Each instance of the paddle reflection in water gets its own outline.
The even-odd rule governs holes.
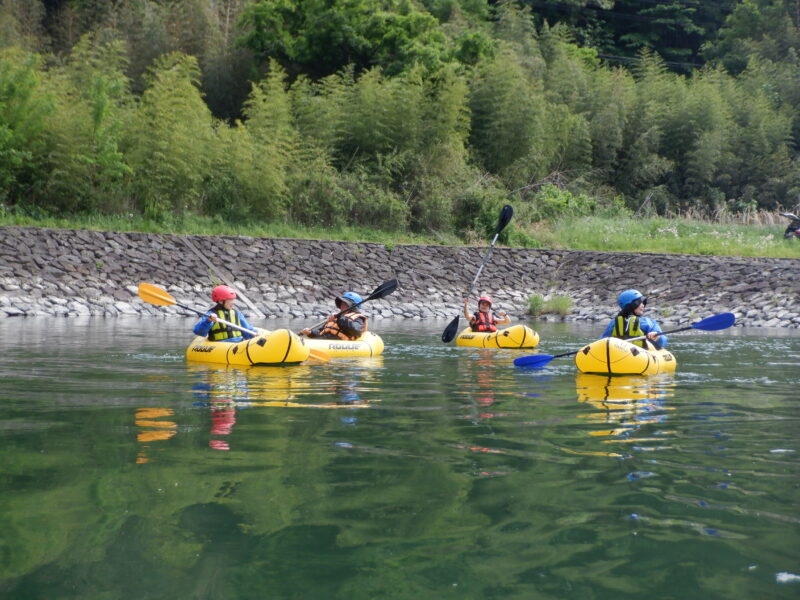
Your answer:
[[[583,373],[578,373],[576,377],[577,400],[593,406],[597,411],[580,416],[595,424],[602,424],[604,428],[590,430],[589,435],[609,437],[603,442],[609,444],[629,444],[629,448],[641,451],[653,451],[661,448],[673,433],[662,428],[672,408],[666,404],[666,400],[674,395],[675,382],[671,376],[653,377],[596,375]],[[596,454],[622,457],[617,452],[600,452]],[[660,426],[655,430],[648,426]]]
[[[141,445],[140,450],[137,454],[136,463],[143,464],[151,461],[149,451],[153,443],[168,440],[177,434],[177,423],[170,418],[174,416],[174,411],[169,408],[137,408],[135,416],[135,424],[137,428],[137,440]]]

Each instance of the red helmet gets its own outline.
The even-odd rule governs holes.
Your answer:
[[[492,299],[489,297],[484,295],[479,298],[478,301],[479,305],[482,302],[487,302],[491,306],[493,303]]]
[[[236,292],[231,288],[225,285],[220,285],[213,288],[211,294],[212,301],[220,303],[226,300],[233,299],[237,298]]]

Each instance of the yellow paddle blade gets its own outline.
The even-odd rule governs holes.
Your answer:
[[[314,349],[310,349],[309,353],[309,357],[321,362],[327,362],[331,360],[331,355],[321,350]]]
[[[142,282],[138,285],[138,294],[140,298],[146,302],[156,305],[167,306],[176,305],[176,300],[171,295],[164,290],[154,285]]]

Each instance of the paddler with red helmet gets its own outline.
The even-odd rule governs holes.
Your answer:
[[[227,285],[218,285],[212,289],[211,298],[215,304],[195,326],[193,330],[195,335],[207,337],[209,341],[237,342],[254,337],[253,334],[235,329],[218,321],[223,320],[233,323],[245,329],[256,330],[247,321],[241,312],[233,308],[234,303],[237,297],[236,292]]]
[[[469,301],[468,297],[464,299],[464,317],[468,320],[473,332],[493,332],[497,331],[497,325],[504,325],[508,324],[512,321],[506,312],[501,311],[497,312],[501,319],[497,319],[491,309],[493,302],[490,297],[483,295],[478,300],[478,311],[470,316],[468,307]]]

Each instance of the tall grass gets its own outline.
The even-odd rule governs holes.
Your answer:
[[[670,253],[785,258],[800,258],[800,243],[782,238],[787,220],[773,224],[758,224],[716,223],[684,218],[651,218],[647,219],[583,217],[578,219],[563,219],[548,228],[538,228],[533,235],[543,247],[583,250]]]
[[[340,226],[336,227],[313,227],[281,222],[267,223],[263,222],[231,223],[217,217],[192,216],[156,221],[135,215],[78,215],[70,217],[33,216],[4,211],[0,204],[0,226],[30,226],[34,227],[126,232],[159,233],[194,235],[221,235],[275,238],[287,238],[379,243],[389,247],[400,244],[459,245],[463,243],[454,234],[434,233],[426,235],[403,232],[389,232],[361,227]]]
[[[511,238],[531,241],[540,248],[628,252],[641,252],[783,258],[800,258],[800,242],[782,238],[787,219],[772,224],[741,224],[732,216],[728,224],[682,218],[659,218],[641,219],[622,217],[609,218],[591,217],[563,218],[553,223],[542,222],[528,223],[512,222],[511,228],[516,228],[526,235]],[[464,240],[453,233],[433,232],[422,234],[345,226],[333,227],[314,227],[282,222],[267,223],[263,222],[231,223],[217,217],[187,216],[158,222],[134,215],[122,216],[85,215],[66,218],[29,214],[5,210],[0,204],[0,226],[7,225],[130,232],[249,236],[254,237],[311,239],[379,243],[391,247],[397,244],[465,245]],[[466,244],[482,246],[488,242],[484,239],[472,235]],[[770,214],[764,213],[759,216],[766,223]]]

